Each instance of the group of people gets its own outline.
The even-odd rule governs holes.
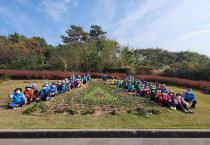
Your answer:
[[[115,85],[118,87],[128,91],[129,92],[135,92],[139,93],[140,96],[144,96],[150,98],[151,100],[156,102],[161,106],[169,107],[172,110],[177,110],[177,109],[181,110],[186,113],[194,113],[189,109],[191,108],[195,108],[196,102],[197,104],[196,98],[194,93],[193,93],[191,88],[188,88],[187,91],[182,94],[178,93],[175,96],[175,94],[172,90],[168,91],[165,84],[161,84],[157,82],[156,83],[154,86],[152,82],[148,83],[146,80],[142,81],[139,79],[135,79],[130,75],[122,81],[121,82],[120,78],[117,80],[115,80],[113,76],[110,81],[111,85]],[[107,76],[105,75],[101,78],[105,81],[107,80]],[[188,104],[189,102],[191,105],[190,107]]]
[[[115,85],[120,88],[129,92],[135,92],[139,93],[140,96],[144,96],[149,98],[153,101],[157,102],[160,106],[163,106],[168,107],[173,110],[179,109],[186,113],[191,113],[193,112],[189,109],[191,108],[195,108],[196,102],[197,104],[196,98],[194,93],[193,93],[191,88],[188,88],[187,91],[182,94],[178,93],[175,96],[175,94],[172,90],[168,91],[165,84],[161,84],[157,82],[156,81],[155,87],[152,82],[148,83],[146,80],[142,81],[139,79],[135,79],[130,75],[122,81],[120,79],[116,80],[115,80],[113,76],[110,81],[111,85]],[[90,75],[85,75],[82,77],[78,74],[75,78],[73,74],[69,79],[67,78],[63,81],[52,82],[51,86],[48,82],[45,82],[40,91],[37,88],[35,83],[31,84],[33,86],[27,85],[24,90],[23,93],[21,88],[16,88],[13,93],[9,93],[9,98],[13,99],[13,103],[8,103],[8,107],[15,109],[19,107],[21,107],[26,104],[29,104],[34,101],[40,102],[41,101],[47,101],[56,96],[67,92],[76,88],[78,88],[82,86],[82,84],[86,84],[91,79]],[[109,80],[108,79],[106,75],[105,75],[101,77],[105,81]],[[191,104],[190,108],[188,104],[189,103]]]
[[[24,91],[22,93],[22,88],[16,88],[14,91],[14,93],[9,93],[9,98],[13,99],[13,103],[8,103],[8,106],[13,109],[20,108],[24,105],[27,104],[29,104],[34,101],[40,102],[41,101],[47,101],[51,99],[51,97],[55,97],[56,96],[67,92],[76,88],[78,88],[82,86],[82,84],[86,84],[91,79],[90,75],[85,75],[82,77],[79,75],[78,74],[75,78],[74,75],[70,77],[70,79],[67,78],[63,81],[52,82],[52,86],[51,84],[50,86],[48,82],[45,82],[40,91],[38,89],[35,83],[33,83],[31,87],[31,85],[28,85],[26,86]]]

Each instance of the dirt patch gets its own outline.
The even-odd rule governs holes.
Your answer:
[[[126,97],[130,94],[127,92],[120,92],[119,94],[123,96],[127,96]]]
[[[98,92],[93,95],[93,96],[97,98],[102,98],[106,96],[102,93],[98,91]]]

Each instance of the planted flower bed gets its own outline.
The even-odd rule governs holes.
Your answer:
[[[42,103],[39,105],[35,104],[35,107],[29,108],[24,111],[24,114],[42,115],[46,115],[50,113],[60,113],[72,115],[81,114],[79,115],[94,114],[112,114],[133,113],[137,115],[142,115],[148,118],[152,114],[156,114],[160,113],[159,106],[152,102],[148,99],[140,97],[138,94],[125,92],[121,89],[114,86],[109,85],[101,81],[93,81],[89,82],[88,87],[78,91],[75,90],[73,91],[57,97],[50,101]]]

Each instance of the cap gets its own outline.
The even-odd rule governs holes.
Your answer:
[[[24,88],[32,88],[30,87],[32,86],[28,85]]]

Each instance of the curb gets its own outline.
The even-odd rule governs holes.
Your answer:
[[[191,129],[187,130],[183,129],[0,129],[0,139],[3,138],[210,138],[210,130],[197,130]]]

